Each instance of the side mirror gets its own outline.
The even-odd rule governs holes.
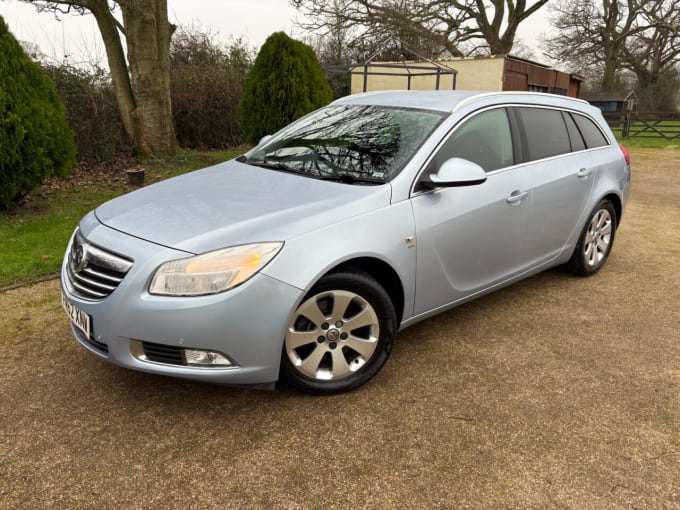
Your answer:
[[[435,173],[430,174],[422,183],[429,188],[448,187],[455,187],[475,185],[481,184],[486,181],[487,177],[486,173],[482,167],[477,164],[465,159],[457,158],[452,158],[445,161]]]

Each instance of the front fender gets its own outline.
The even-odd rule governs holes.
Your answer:
[[[269,265],[264,268],[263,273],[307,292],[324,275],[342,263],[358,258],[367,257],[378,259],[392,267],[400,279],[404,292],[404,307],[403,320],[412,315],[415,295],[415,274],[416,254],[415,243],[406,240],[415,236],[415,225],[410,201],[402,201],[328,226],[287,241],[279,254]]]

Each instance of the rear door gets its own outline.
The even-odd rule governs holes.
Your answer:
[[[593,185],[596,167],[577,126],[571,114],[556,109],[526,106],[513,108],[523,137],[525,162],[530,170],[532,200],[528,234],[527,257],[532,266],[550,261],[561,253],[572,233],[581,225],[585,207]]]

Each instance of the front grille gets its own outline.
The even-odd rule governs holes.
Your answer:
[[[108,296],[116,289],[132,266],[133,262],[87,242],[78,230],[73,239],[66,266],[66,274],[70,290],[76,295],[83,298],[93,300],[101,300]]]
[[[183,348],[159,344],[147,342],[142,342],[142,347],[145,358],[149,361],[177,365],[186,365],[183,354]]]

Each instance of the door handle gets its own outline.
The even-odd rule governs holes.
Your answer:
[[[524,191],[522,192],[518,190],[514,190],[511,194],[506,200],[506,202],[511,204],[516,205],[520,204],[522,200],[528,196],[528,191]]]
[[[577,177],[586,179],[592,172],[592,168],[582,168],[576,173]]]

